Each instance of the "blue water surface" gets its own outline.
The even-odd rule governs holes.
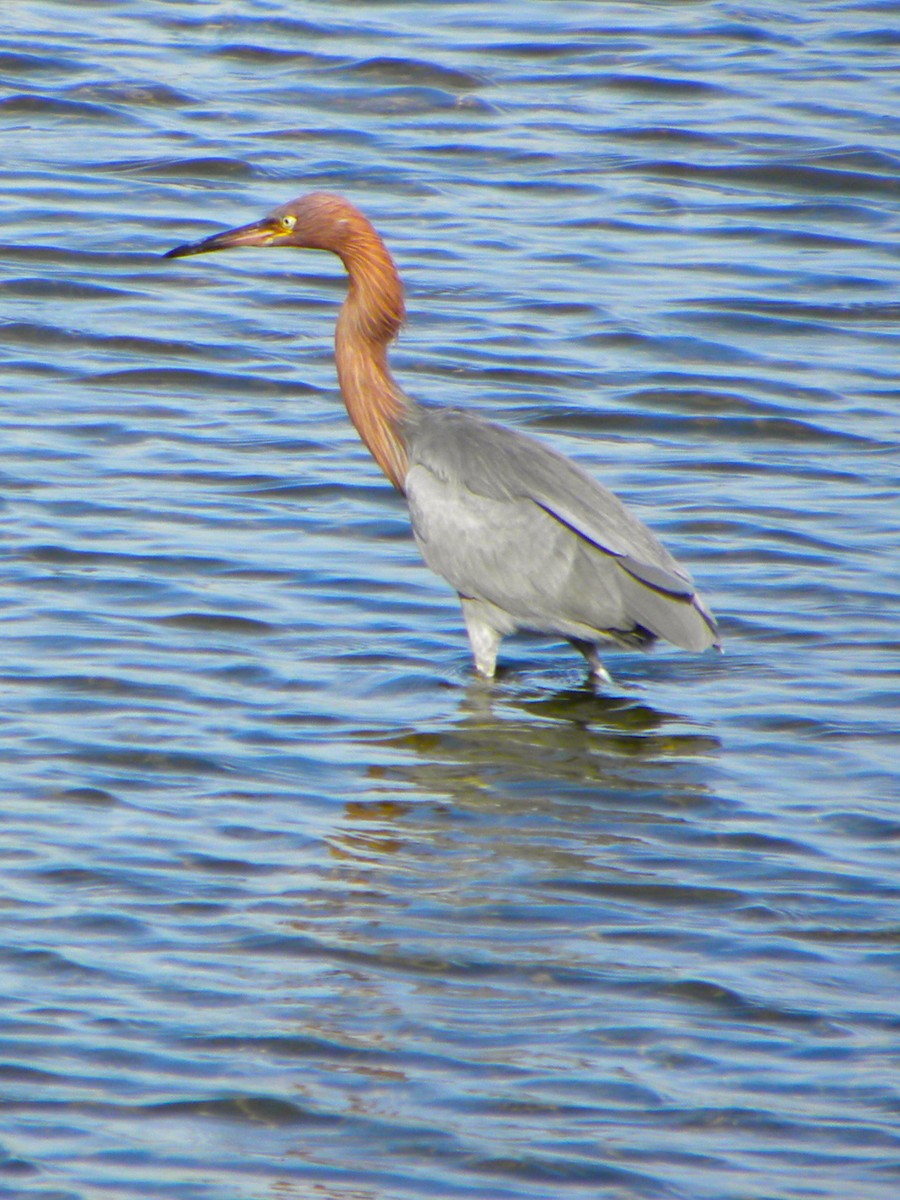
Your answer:
[[[0,1197],[34,1200],[407,1200],[418,1199],[889,1200],[900,1185],[900,873],[896,728],[900,65],[895,4],[569,3],[188,2],[103,4],[29,0],[0,10],[2,205],[0,677]],[[571,649],[538,639],[509,640],[495,686],[475,682],[455,597],[418,559],[403,506],[355,436],[337,394],[330,339],[346,283],[337,261],[299,250],[164,261],[163,252],[319,187],[345,193],[377,223],[407,283],[409,321],[391,361],[411,395],[477,410],[548,440],[620,492],[689,567],[721,620],[726,655],[610,653],[614,687],[595,694]]]

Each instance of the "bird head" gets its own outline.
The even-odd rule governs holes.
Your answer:
[[[245,246],[270,248],[284,246],[328,250],[340,254],[363,215],[342,197],[328,193],[310,193],[279,207],[259,221],[214,234],[204,239],[178,246],[167,252],[163,257],[176,258]]]

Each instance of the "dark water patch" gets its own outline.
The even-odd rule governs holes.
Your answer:
[[[871,240],[858,237],[852,237],[845,234],[805,229],[762,229],[753,225],[732,224],[725,229],[718,223],[706,229],[707,235],[722,241],[734,241],[753,244],[768,242],[775,246],[784,246],[800,248],[809,247],[819,247],[837,250],[859,250],[866,246],[872,247]]]
[[[4,1149],[0,1149],[0,1176],[19,1178],[37,1175],[41,1170],[39,1165],[26,1159],[12,1156]],[[51,1195],[51,1200],[69,1200],[69,1194],[63,1193],[58,1193],[54,1196]],[[15,1193],[11,1192],[6,1193],[10,1200],[15,1200]]]
[[[634,406],[653,413],[663,410],[690,414],[695,413],[751,417],[758,419],[763,416],[782,415],[782,410],[774,403],[733,391],[702,388],[672,387],[650,387],[628,392],[627,407]],[[583,424],[591,419],[582,412],[563,412],[563,422],[573,421]],[[566,423],[562,428],[573,428]]]
[[[612,351],[632,351],[641,353],[655,359],[725,364],[759,364],[761,356],[758,351],[743,348],[723,340],[714,342],[696,337],[653,335],[631,330],[615,330],[582,334],[578,339],[586,346]]]
[[[242,475],[197,472],[187,475],[183,478],[188,483],[224,485],[260,497],[275,497],[284,496],[304,502],[312,502],[323,505],[348,499],[348,488],[337,483],[295,483],[283,484],[272,477],[247,474]],[[300,460],[321,452],[323,448],[322,443],[280,439],[276,441],[264,441],[247,446],[248,451],[255,449],[264,454],[273,452]]]
[[[124,289],[116,288],[108,285],[62,277],[53,279],[31,278],[23,278],[3,281],[0,285],[0,290],[12,296],[60,301],[71,301],[101,299],[121,299],[128,294]]]
[[[648,431],[646,414],[617,411],[609,413],[579,414],[559,419],[556,412],[549,416],[534,419],[531,423],[537,427],[547,426],[557,429],[582,429],[595,435],[646,436],[650,431],[654,439],[693,440],[707,427],[721,443],[755,441],[766,443],[805,443],[858,445],[869,440],[849,431],[831,428],[806,420],[780,415],[770,406],[764,406],[761,414],[744,416],[711,410],[706,419],[699,417],[688,409],[681,413],[662,413],[655,405],[652,421],[652,429]],[[748,413],[752,413],[756,405],[750,405]],[[707,419],[711,424],[700,425]]]
[[[142,868],[147,867],[145,862],[118,865],[104,870],[88,870],[74,866],[56,866],[33,874],[51,887],[57,887],[74,895],[77,891],[90,892],[101,892],[112,887],[117,892],[141,896],[156,894],[152,879]],[[129,937],[133,937],[143,926],[131,919],[118,926],[118,932],[123,932]],[[111,925],[106,928],[106,933],[115,932]],[[86,917],[81,919],[92,923],[93,918]]]
[[[717,424],[717,435],[728,440],[741,441],[749,438],[764,443],[771,442],[789,444],[794,442],[828,444],[842,444],[846,446],[865,444],[868,440],[864,435],[858,435],[848,431],[824,427],[806,420],[775,416],[762,418],[723,417]]]
[[[590,45],[596,48],[599,39],[606,40],[612,32],[616,37],[630,36],[636,40],[636,45],[646,50],[672,43],[688,46],[693,42],[702,42],[706,49],[712,41],[732,41],[748,45],[767,44],[783,48],[799,46],[800,40],[789,32],[789,25],[780,27],[756,24],[751,20],[724,19],[717,12],[709,11],[704,20],[671,21],[652,27],[652,40],[646,24],[641,22],[631,23],[626,19],[611,26],[577,26],[575,30],[592,38]],[[704,6],[696,3],[685,9],[689,14],[691,9],[700,10]]]
[[[373,89],[356,86],[343,88],[337,93],[311,88],[284,90],[280,100],[289,108],[320,110],[325,109],[380,117],[405,118],[438,114],[457,110],[461,100],[454,93],[431,87],[397,85]],[[491,111],[486,103],[474,97],[465,97],[466,114]],[[319,173],[306,176],[308,186],[315,186],[318,181],[324,181]],[[333,179],[333,171],[326,176]]]
[[[39,54],[8,50],[0,51],[0,72],[11,75],[24,75],[30,78],[37,74],[58,75],[73,74],[81,70],[81,64],[72,59],[46,53]]]
[[[108,807],[113,806],[119,803],[118,798],[112,793],[103,789],[94,787],[75,787],[61,790],[55,793],[51,793],[47,798],[51,800],[57,800],[65,803],[82,804],[87,806]]]
[[[94,247],[84,252],[77,247],[68,245],[46,245],[36,241],[28,244],[9,243],[3,246],[4,255],[10,262],[34,262],[38,264],[66,262],[72,270],[76,266],[95,267],[99,264],[110,265],[110,254],[101,247]],[[39,233],[45,234],[49,222],[71,218],[71,213],[61,213],[49,212],[43,206],[41,211],[34,215],[39,224]]]
[[[39,977],[48,977],[58,980],[65,985],[74,983],[90,985],[99,983],[99,979],[107,975],[106,971],[76,961],[64,953],[45,949],[17,948],[8,945],[0,947],[0,957],[9,969],[20,969]]]
[[[0,325],[0,337],[3,343],[78,351],[91,348],[104,353],[118,353],[131,359],[169,356],[176,353],[183,357],[204,359],[208,356],[202,348],[184,341],[144,337],[140,335],[109,334],[91,330],[79,330],[50,324],[22,321],[12,321]],[[216,357],[220,359],[239,359],[245,357],[245,351],[237,347],[222,347]],[[141,416],[174,415],[175,410],[160,407],[156,409],[146,408],[135,415]]]
[[[122,915],[102,913],[83,913],[64,918],[64,924],[75,934],[82,934],[104,940],[110,937],[128,939],[135,943],[147,935],[147,928],[143,922],[135,918]],[[117,883],[117,878],[108,877],[104,879],[91,878],[81,873],[63,868],[54,873],[47,872],[40,876],[52,885],[79,887],[91,889],[108,887],[110,882]]]
[[[512,191],[525,194],[532,193],[540,195],[575,198],[576,193],[583,191],[585,187],[582,183],[557,177],[545,177],[536,179],[510,178],[505,181],[505,186]],[[553,252],[545,256],[546,261],[565,265],[567,261],[572,261],[563,254]],[[488,243],[488,247],[502,249],[502,243]]]
[[[257,874],[266,875],[274,872],[279,869],[273,865],[252,862],[246,859],[223,858],[200,854],[193,854],[184,860],[186,865],[190,870],[213,876],[236,876],[240,878]]]
[[[843,167],[866,173],[873,172],[880,174],[893,175],[900,179],[900,155],[881,149],[877,150],[871,147],[851,146],[842,146],[837,148],[819,153],[817,161],[831,165]]]
[[[135,429],[116,422],[105,421],[65,426],[65,436],[89,441],[122,446],[141,443],[150,436],[148,431]],[[58,511],[73,515],[104,511],[110,511],[106,505],[99,506],[83,500],[61,502],[57,507]]]
[[[23,93],[0,99],[0,111],[7,116],[18,116],[41,119],[56,118],[78,122],[87,121],[96,124],[112,123],[132,126],[138,124],[137,119],[111,106],[70,99],[59,96],[44,96],[34,93]]]
[[[209,370],[173,367],[138,367],[134,368],[100,372],[84,376],[84,381],[104,387],[121,387],[136,391],[184,391],[189,394],[208,393],[220,394],[224,391],[244,396],[295,398],[314,394],[315,390],[301,381],[280,382],[253,374],[231,374]]]
[[[643,164],[643,169],[648,175],[665,178],[670,177],[680,178],[698,183],[718,183],[770,192],[798,191],[812,195],[827,194],[831,195],[900,197],[900,181],[873,173],[840,170],[816,165],[784,162],[775,165],[763,164],[725,164],[715,165],[670,161],[655,161]]]
[[[848,836],[868,842],[879,843],[900,840],[900,820],[884,818],[872,814],[839,812],[830,814],[827,819],[829,824],[833,825],[835,829]]]
[[[728,1019],[764,1025],[768,1028],[813,1026],[823,1033],[827,1032],[828,1026],[817,1013],[763,1005],[750,1001],[729,988],[703,980],[694,979],[663,985],[662,993],[675,999],[721,1011]]]
[[[91,697],[100,701],[111,698],[146,699],[175,702],[191,694],[177,685],[152,683],[143,679],[127,678],[123,676],[89,675],[56,675],[35,671],[26,675],[0,677],[5,685],[10,687],[39,689],[52,694],[60,699],[69,694],[75,694],[84,698]],[[101,790],[91,788],[87,789],[75,789],[64,794],[82,802],[103,804],[114,802],[114,798]]]
[[[674,311],[671,316],[693,326],[722,329],[732,326],[742,333],[748,333],[766,338],[777,337],[795,338],[799,336],[823,335],[833,338],[833,325],[827,321],[802,320],[796,313],[789,316],[783,310],[780,314],[753,312],[745,308],[736,313],[720,309],[716,312]]]
[[[268,72],[283,67],[293,70],[323,68],[347,61],[343,56],[330,55],[319,51],[312,51],[306,48],[264,45],[258,43],[236,42],[215,45],[208,50],[211,56],[246,64]]]
[[[119,105],[127,108],[132,106],[145,107],[170,107],[179,109],[192,100],[188,94],[165,84],[149,80],[145,82],[117,83],[105,83],[93,82],[80,84],[69,89],[67,95],[78,100]]]
[[[259,131],[255,136],[260,141],[283,142],[286,138],[293,145],[299,148],[306,144],[323,143],[332,148],[349,147],[377,147],[377,137],[368,130],[350,127],[325,131],[320,127],[313,125],[300,126],[292,123],[274,129]],[[268,173],[273,178],[287,177],[292,183],[297,184],[296,164],[288,157],[280,168],[270,167]],[[318,165],[311,175],[304,171],[304,179],[314,178],[327,179],[328,166]],[[396,181],[384,180],[384,186],[386,191],[396,191]],[[369,175],[368,186],[376,188],[380,180]],[[348,168],[344,164],[338,174],[343,175]]]
[[[187,1120],[200,1118],[231,1122],[258,1124],[268,1128],[311,1124],[331,1124],[338,1119],[333,1115],[314,1112],[295,1102],[271,1096],[242,1095],[224,1099],[214,1098],[192,1101],[176,1101],[143,1106],[140,1113],[149,1118],[174,1118],[180,1120]]]
[[[671,76],[613,73],[600,73],[576,77],[575,81],[583,85],[666,100],[705,98],[734,94],[733,90],[707,80],[683,78]]]
[[[157,774],[180,777],[190,780],[228,773],[228,765],[208,757],[183,751],[161,750],[152,746],[136,746],[126,749],[103,745],[85,746],[69,747],[67,755],[70,759],[91,766],[117,770],[130,774],[135,782]]]
[[[885,928],[869,927],[858,928],[820,927],[794,926],[790,933],[799,941],[808,941],[824,945],[837,944],[884,945],[895,947],[900,943],[900,925]],[[897,1024],[893,1020],[883,1016],[879,1019],[886,1020],[889,1025]]]
[[[391,943],[361,947],[343,946],[327,946],[310,937],[282,935],[265,937],[255,936],[243,939],[239,953],[263,960],[279,959],[315,961],[332,960],[351,966],[365,967],[375,973],[396,977],[433,978],[448,981],[516,984],[528,979],[534,967],[526,955],[522,962],[492,960],[472,954],[433,954],[423,950],[400,950]],[[556,965],[544,975],[545,985],[559,990],[578,989],[602,982],[604,972],[592,968]],[[498,1029],[496,1039],[498,1043],[506,1040],[506,1033]]]
[[[900,44],[900,31],[894,27],[887,26],[869,30],[848,30],[838,31],[831,35],[831,40],[838,44],[847,44],[851,46],[871,46],[882,53],[884,48]],[[893,4],[886,4],[883,10],[889,13],[893,11]],[[882,11],[877,7],[872,5],[872,11]]]
[[[129,173],[168,180],[172,179],[214,181],[247,180],[255,178],[259,172],[253,165],[245,161],[231,157],[182,155],[174,157],[163,157],[130,163]],[[120,169],[114,163],[110,169],[118,175]]]
[[[788,326],[796,325],[800,331],[810,330],[816,333],[826,326],[832,333],[835,325],[884,325],[893,332],[900,321],[900,303],[889,301],[834,302],[830,303],[756,298],[734,296],[718,298],[719,309],[761,317],[774,317],[785,320]],[[855,286],[870,287],[870,280],[853,281]],[[708,302],[694,302],[698,309]],[[845,287],[846,281],[834,280]]]
[[[763,233],[773,221],[784,221],[816,223],[821,225],[836,224],[860,226],[870,230],[883,225],[889,217],[867,204],[835,199],[807,200],[796,202],[764,203],[745,200],[740,207],[740,216],[749,222],[749,228],[755,236]],[[874,276],[867,285],[883,287],[887,281]]]
[[[582,1184],[597,1188],[628,1188],[628,1193],[634,1196],[663,1197],[676,1195],[661,1181],[646,1173],[612,1164],[605,1165],[579,1158],[576,1151],[575,1155],[565,1157],[527,1153],[494,1158],[475,1157],[470,1166],[489,1179],[494,1178],[526,1181],[530,1185],[566,1188]]]
[[[669,145],[684,145],[710,149],[731,150],[735,144],[731,139],[709,131],[684,128],[667,124],[642,126],[628,125],[606,131],[608,138],[630,144],[648,142]],[[575,227],[593,227],[590,218],[570,222]],[[603,219],[598,217],[598,229]]]
[[[562,36],[558,36],[546,41],[535,40],[491,42],[490,50],[492,55],[520,60],[529,60],[552,59],[559,63],[589,55],[596,50],[596,43],[593,39],[575,40]]]
[[[552,888],[606,897],[633,903],[638,906],[646,905],[677,909],[692,908],[713,908],[720,911],[740,907],[747,899],[743,892],[719,888],[683,887],[678,885],[646,882],[617,883],[608,880],[586,881],[553,881]]]
[[[274,633],[274,627],[268,623],[257,619],[229,614],[209,612],[178,613],[158,619],[159,624],[173,626],[180,629],[227,633],[242,636],[251,635],[264,635]]]
[[[373,80],[377,83],[465,91],[479,88],[485,84],[485,80],[471,73],[452,68],[435,62],[391,57],[377,57],[357,61],[342,68],[342,73],[347,76]]]
[[[674,27],[669,31],[669,35],[680,40],[694,40],[706,42],[713,38],[753,45],[769,45],[783,49],[794,48],[802,44],[800,37],[785,30],[748,21],[713,19],[692,29],[682,26]]]
[[[492,157],[495,163],[502,163],[506,169],[516,167],[537,169],[556,167],[557,158],[552,152],[537,151],[516,147],[499,148]],[[476,165],[478,170],[484,170],[484,150],[470,141],[440,141],[429,146],[430,152],[444,160],[454,160],[457,166],[464,160]],[[456,257],[452,251],[438,245],[430,245],[421,249],[420,253],[423,259],[436,262],[455,261]]]
[[[227,559],[192,556],[184,558],[176,556],[131,554],[109,551],[75,549],[70,547],[46,545],[24,548],[21,556],[30,561],[52,565],[67,565],[90,568],[101,563],[110,566],[138,567],[179,575],[187,572],[212,573],[232,565]]]
[[[297,17],[289,12],[282,16],[276,9],[272,14],[260,15],[242,15],[239,25],[244,29],[262,35],[275,35],[286,40],[293,40],[302,45],[309,39],[325,39],[329,37],[346,37],[350,27],[342,22],[332,24],[322,16],[314,21]],[[161,27],[181,33],[188,31],[204,34],[210,30],[211,26],[209,15],[198,17],[188,8],[181,12],[177,11],[167,12],[162,18]],[[233,28],[232,22],[225,21],[216,23],[211,27],[216,30]],[[204,38],[203,50],[207,49],[207,42]],[[265,42],[265,37],[261,36],[259,40]]]

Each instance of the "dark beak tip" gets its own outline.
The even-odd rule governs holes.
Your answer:
[[[199,243],[186,243],[175,247],[163,253],[162,258],[176,258],[188,256],[198,252]]]

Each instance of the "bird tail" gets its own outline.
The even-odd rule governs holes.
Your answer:
[[[716,622],[698,593],[674,595],[639,580],[622,568],[620,582],[626,610],[641,630],[666,640],[686,650],[701,651],[713,646],[720,647],[720,640]]]

